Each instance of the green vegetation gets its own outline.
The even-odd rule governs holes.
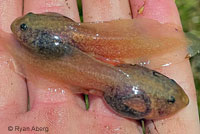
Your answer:
[[[180,14],[183,27],[184,31],[187,32],[191,32],[196,35],[199,36],[200,36],[200,1],[198,0],[177,0],[176,3]]]
[[[85,102],[86,110],[88,110],[90,106],[89,103],[89,99],[88,95],[85,94],[84,96]]]
[[[82,0],[77,0],[77,2],[79,13],[80,18],[81,22],[83,22],[83,18],[82,5]]]

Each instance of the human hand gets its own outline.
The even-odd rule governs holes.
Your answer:
[[[120,134],[142,133],[140,124],[133,120],[128,120],[117,115],[107,108],[101,98],[94,96],[89,96],[90,100],[90,108],[87,112],[82,97],[71,93],[71,91],[53,83],[51,83],[41,78],[30,78],[27,82],[21,77],[10,69],[7,61],[10,61],[10,57],[3,51],[0,52],[0,69],[2,73],[0,84],[0,110],[0,118],[2,122],[0,123],[1,133],[19,133],[19,131],[9,131],[8,126],[30,127],[34,126],[41,127],[48,127],[48,133],[55,134],[73,133],[74,134],[85,133],[83,134],[114,133]],[[180,25],[179,16],[173,0],[148,0],[144,1],[144,9],[142,13],[138,14],[139,9],[143,6],[143,1],[139,0],[131,0],[131,9],[129,5],[128,0],[121,1],[111,0],[83,0],[83,5],[84,21],[90,21],[109,20],[121,18],[131,18],[131,10],[135,18],[140,17],[145,17],[158,20],[163,23],[173,23]],[[185,90],[190,99],[190,104],[185,108],[175,115],[163,120],[154,121],[148,121],[146,127],[148,132],[153,134],[158,133],[162,134],[169,133],[184,134],[193,133],[191,134],[199,133],[199,126],[196,101],[196,96],[189,61],[185,59],[183,62],[172,65],[166,68],[160,68],[157,70],[177,81]],[[58,12],[65,15],[74,20],[79,21],[79,17],[75,0],[47,1],[38,1],[40,0],[31,1],[25,0],[24,7],[24,14],[31,12],[39,13],[49,11],[54,12]],[[1,5],[0,10],[0,27],[5,31],[10,31],[10,24],[16,17],[21,16],[22,3],[18,0],[0,0]],[[20,133],[47,133],[44,131],[23,131]],[[27,98],[28,94],[30,98],[30,111],[27,112]],[[33,85],[32,81],[36,81]]]

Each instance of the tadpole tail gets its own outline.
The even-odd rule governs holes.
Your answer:
[[[200,53],[200,38],[193,34],[189,32],[187,34],[186,32],[187,39],[188,37],[188,41],[189,45],[188,43],[188,49],[187,47],[189,55],[187,56],[192,57],[196,55],[196,54]]]

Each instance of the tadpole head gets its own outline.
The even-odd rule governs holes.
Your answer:
[[[158,72],[151,70],[151,71],[153,75],[150,77],[153,81],[151,86],[147,88],[146,86],[142,87],[151,99],[151,103],[152,111],[147,117],[146,115],[146,119],[156,119],[165,118],[175,114],[176,113],[185,107],[189,104],[189,99],[188,97],[181,86],[174,80],[169,78]],[[149,90],[147,89],[150,88]],[[151,93],[150,91],[151,88]]]
[[[187,105],[188,105],[189,101],[188,97],[181,88],[181,92],[177,93],[170,93],[167,95],[158,94],[156,95],[152,92],[153,93],[144,92],[146,91],[141,89],[134,87],[136,86],[125,86],[123,90],[119,90],[122,87],[110,88],[106,91],[104,95],[104,99],[111,109],[112,109],[118,114],[124,117],[134,119],[159,119],[167,117],[174,114],[181,109]]]
[[[167,77],[162,74],[150,69],[136,65],[134,66],[130,66],[124,65],[119,68],[125,70],[127,74],[129,74],[130,81],[125,83],[118,83],[118,86],[110,87],[106,88],[104,96],[105,100],[113,110],[122,116],[133,119],[159,119],[167,117],[172,115],[188,105],[189,101],[188,97],[182,88],[173,80]]]
[[[55,13],[37,14],[31,13],[29,13],[25,15],[16,19],[11,25],[11,29],[14,35],[21,45],[34,55],[39,55],[41,59],[42,58],[48,59],[57,58],[64,56],[66,54],[68,55],[72,53],[72,47],[68,45],[68,43],[69,42],[63,41],[62,35],[60,34],[58,22],[62,22],[64,21],[57,21],[60,19],[61,20],[65,19],[65,17]]]

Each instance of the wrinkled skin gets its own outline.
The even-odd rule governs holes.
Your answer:
[[[159,119],[173,114],[184,107],[189,103],[189,99],[180,86],[173,80],[155,71],[136,65],[122,65],[114,66],[98,61],[86,53],[81,51],[70,37],[68,36],[68,31],[70,35],[71,30],[70,28],[64,29],[60,28],[65,32],[60,31],[58,27],[50,20],[57,20],[54,22],[61,22],[64,23],[63,19],[72,23],[73,21],[58,14],[52,13],[47,13],[39,15],[30,13],[22,17],[17,19],[12,23],[11,28],[15,36],[19,41],[21,45],[6,46],[8,50],[12,54],[18,64],[22,65],[24,70],[36,74],[63,84],[69,85],[72,90],[78,88],[76,91],[83,93],[92,93],[96,95],[101,91],[106,101],[110,106],[110,107],[122,116],[134,119]],[[98,93],[94,93],[97,89]],[[44,17],[46,21],[42,19]]]

